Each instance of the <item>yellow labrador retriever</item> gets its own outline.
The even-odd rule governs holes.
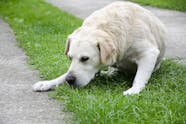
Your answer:
[[[121,70],[126,71],[124,70],[136,72],[132,87],[126,91],[123,92],[124,95],[137,94],[144,88],[148,81],[151,75],[154,70],[159,68],[161,60],[164,54],[165,50],[165,41],[166,39],[165,28],[161,21],[153,14],[149,11],[136,4],[128,2],[115,2],[95,12],[85,19],[81,27],[76,30],[69,36],[67,40],[65,54],[70,58],[71,62],[69,69],[66,73],[59,77],[53,80],[45,81],[41,81],[33,85],[33,91],[46,91],[56,87],[60,84],[66,81],[70,85],[81,87],[87,85],[94,77],[97,72],[104,66],[112,67],[112,66],[116,67]]]

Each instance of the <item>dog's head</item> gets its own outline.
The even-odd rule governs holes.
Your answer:
[[[67,72],[66,81],[71,85],[78,87],[82,87],[86,85],[93,79],[95,75],[99,70],[101,66],[111,64],[113,61],[113,57],[112,57],[115,50],[114,45],[107,41],[107,39],[104,34],[103,32],[97,31],[92,30],[94,29],[90,29],[86,28],[88,29],[78,29],[71,34],[67,39],[65,51],[65,53],[69,58],[71,60],[71,64],[68,71]]]

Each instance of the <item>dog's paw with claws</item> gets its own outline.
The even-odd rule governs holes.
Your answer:
[[[39,91],[41,92],[42,91],[47,91],[52,89],[56,86],[54,85],[49,81],[40,81],[36,83],[32,86],[33,91],[36,91],[34,92]]]

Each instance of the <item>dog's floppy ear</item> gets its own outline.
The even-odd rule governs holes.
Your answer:
[[[74,34],[78,33],[81,29],[81,27],[75,30],[74,31],[73,33],[69,35],[66,41],[65,52],[64,52],[66,56],[67,54],[68,53],[71,41],[71,37],[72,38]]]
[[[67,38],[66,43],[65,50],[64,54],[65,53],[66,56],[69,50],[70,44],[71,41],[70,38]]]
[[[102,41],[98,42],[97,46],[99,50],[100,56],[100,60],[102,64],[104,64],[108,65],[112,63],[112,62],[111,58],[114,53],[115,50],[114,45],[106,41]]]

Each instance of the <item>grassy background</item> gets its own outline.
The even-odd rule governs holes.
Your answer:
[[[39,70],[41,74],[44,79],[51,79],[63,73],[67,70],[69,63],[68,59],[64,54],[64,46],[66,39],[67,35],[71,33],[74,29],[80,26],[82,22],[81,20],[56,8],[46,3],[41,0],[0,0],[0,15],[2,15],[5,21],[7,21],[13,29],[18,43],[24,50],[29,57],[29,63]]]
[[[113,77],[101,76],[96,78],[91,84],[84,88],[76,89],[67,86],[63,86],[56,89],[56,91],[50,93],[50,96],[65,102],[66,110],[74,113],[74,123],[89,124],[97,123],[108,124],[121,124],[125,123],[129,124],[136,123],[158,123],[169,124],[178,123],[176,124],[186,123],[186,67],[175,63],[170,60],[167,60],[163,62],[160,70],[153,74],[150,82],[145,89],[140,95],[130,96],[123,96],[122,92],[130,87],[133,77],[134,76],[117,74]],[[63,53],[66,36],[76,28],[81,25],[82,21],[40,0],[0,0],[0,15],[8,22],[15,32],[18,43],[24,50],[29,57],[29,63],[35,68],[39,70],[44,80],[45,79],[51,79],[56,77],[65,72],[70,64],[68,60]]]
[[[148,5],[156,7],[169,9],[182,11],[186,11],[186,0],[130,0],[130,1],[139,3],[143,5]]]

